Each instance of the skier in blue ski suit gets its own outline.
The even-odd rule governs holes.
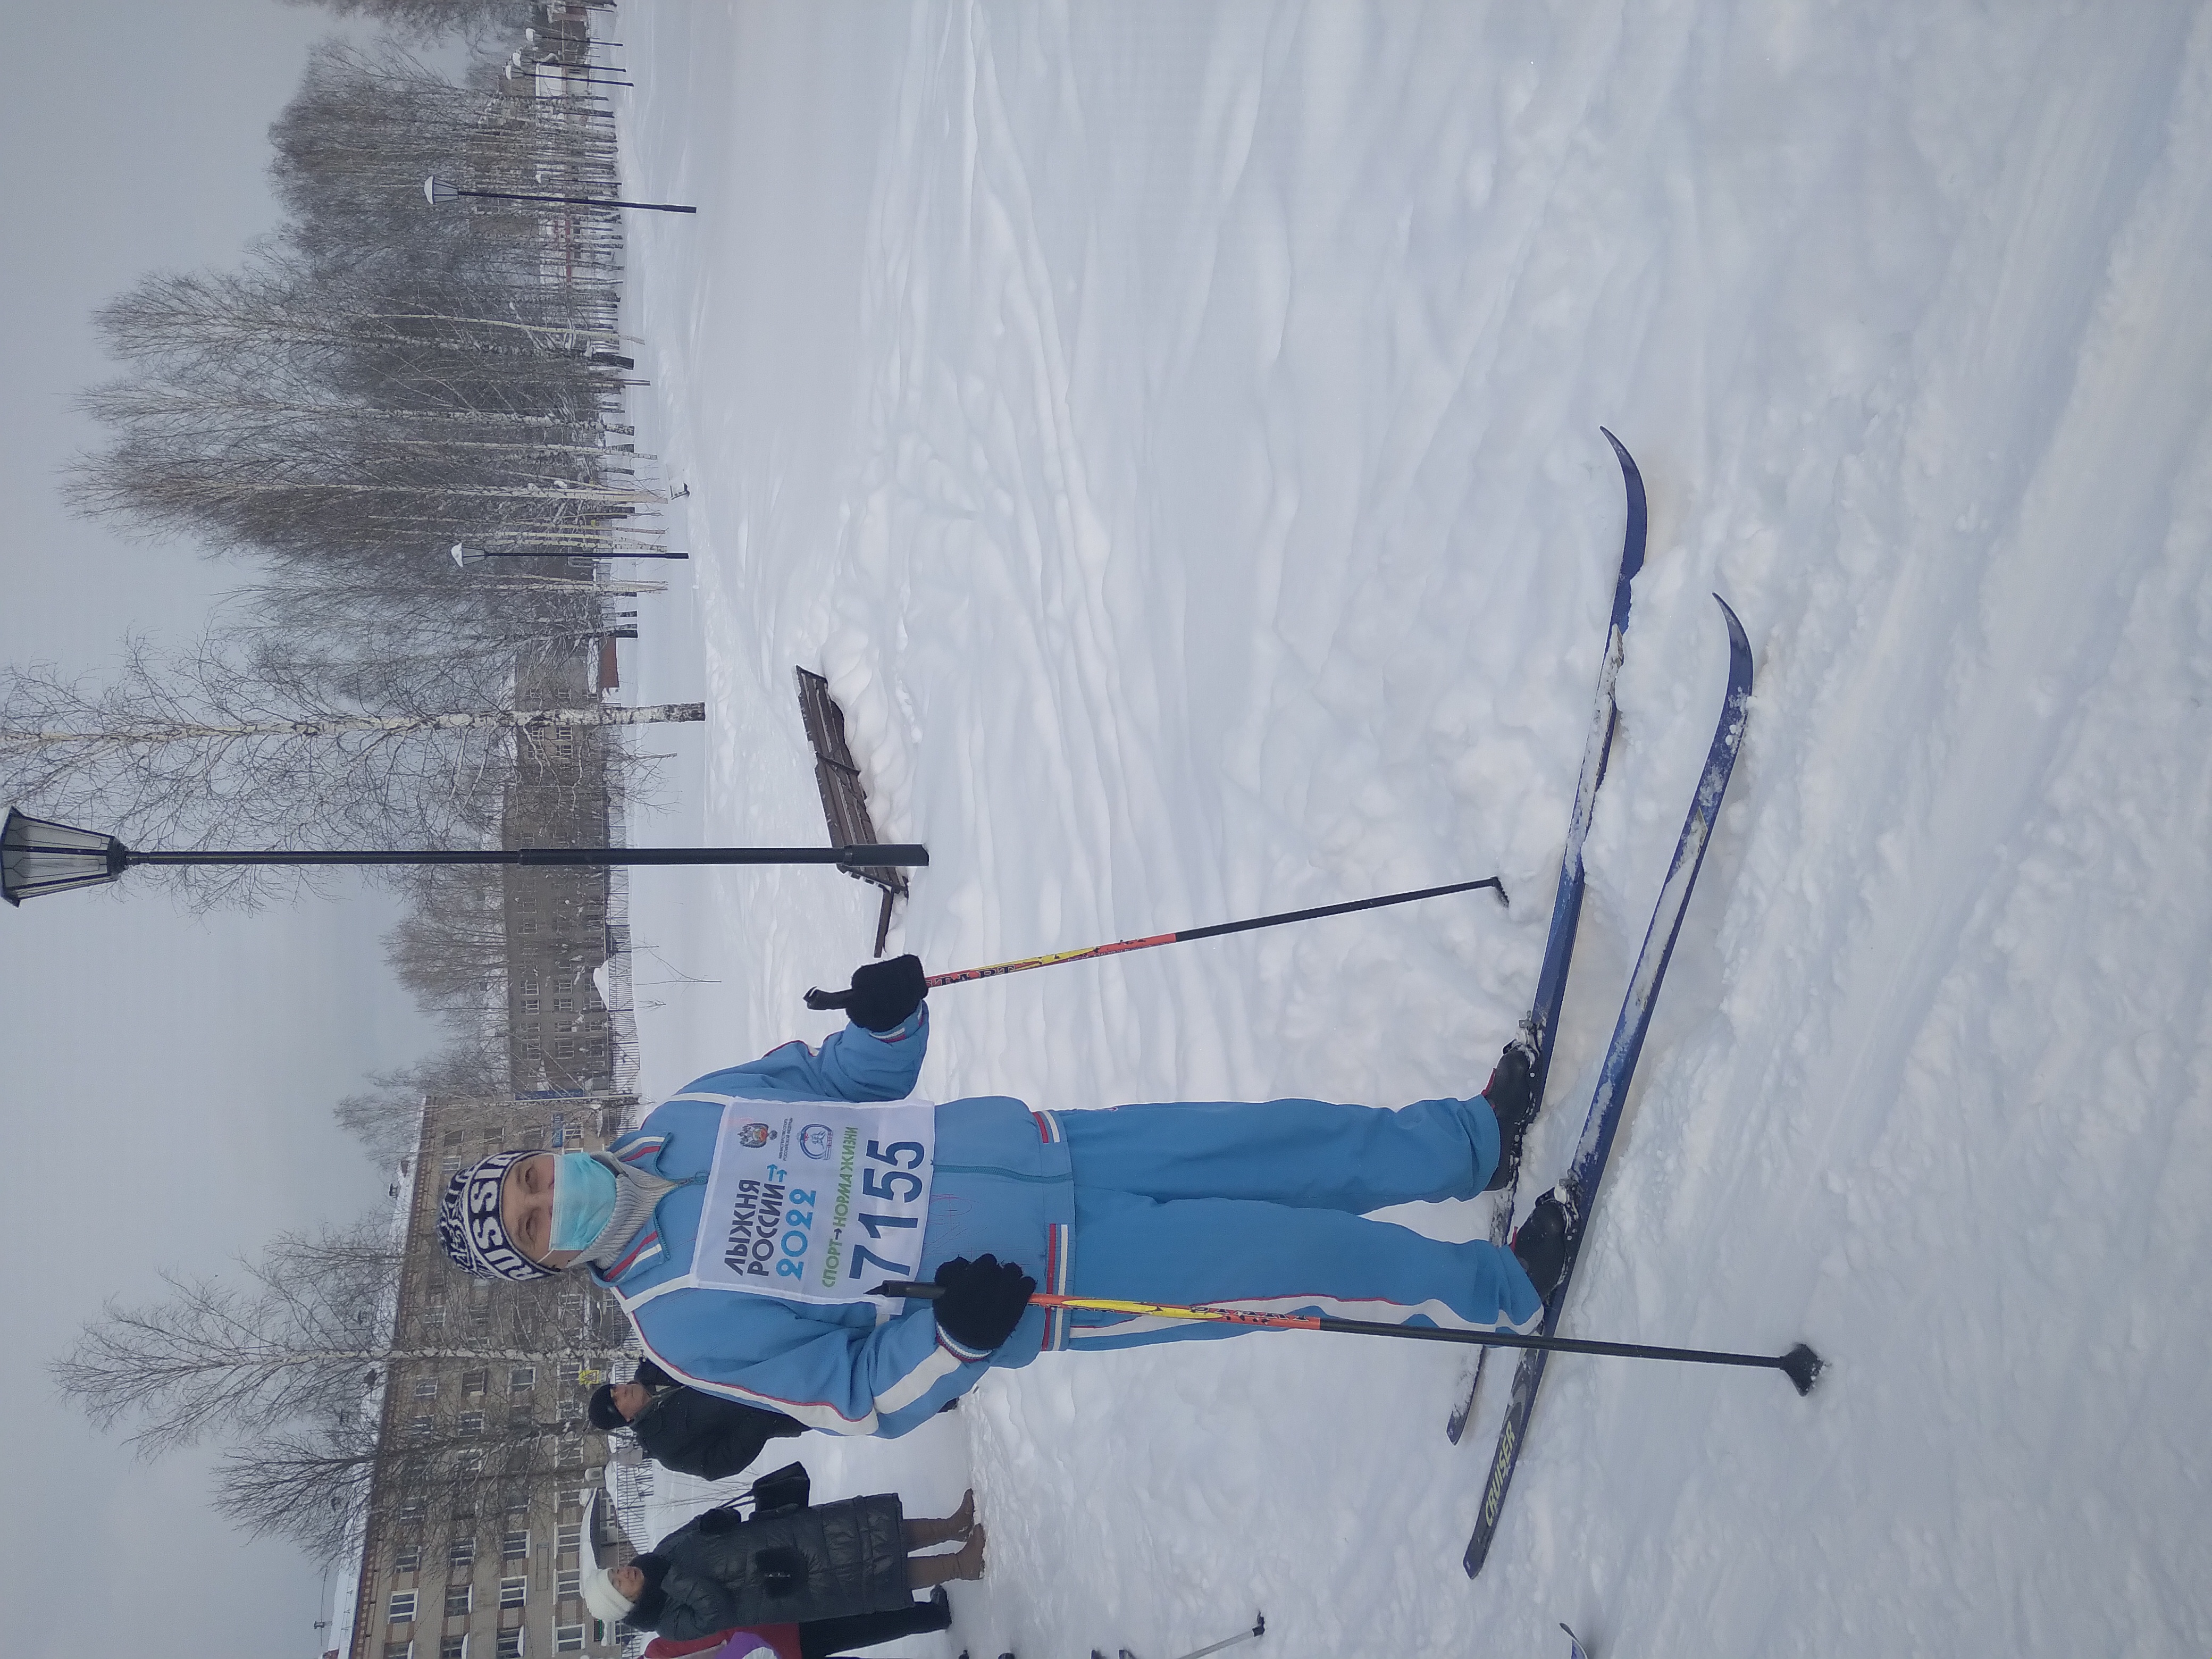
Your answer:
[[[895,1272],[867,1277],[924,1279],[945,1264],[993,1255],[1053,1292],[1168,1304],[1204,1304],[1472,1328],[1534,1328],[1542,1300],[1515,1255],[1486,1243],[1445,1243],[1364,1213],[1407,1201],[1468,1198],[1483,1190],[1500,1158],[1500,1121],[1486,1099],[1426,1099],[1393,1111],[1294,1098],[1254,1103],[1191,1102],[1058,1113],[989,1095],[939,1103],[918,1258],[899,1234],[845,1229]],[[1023,1306],[1018,1288],[1005,1340],[978,1347],[943,1329],[932,1302],[810,1302],[702,1283],[693,1271],[708,1185],[726,1110],[738,1103],[898,1102],[912,1091],[927,1046],[929,1017],[917,991],[904,1016],[878,1030],[852,1023],[814,1048],[796,1042],[693,1082],[600,1153],[580,1154],[650,1178],[651,1206],[601,1231],[584,1266],[621,1300],[650,1359],[685,1386],[786,1413],[808,1426],[845,1434],[903,1435],[975,1383],[990,1366],[1023,1367],[1045,1349],[1102,1349],[1233,1335],[1254,1327]],[[552,1154],[499,1153],[453,1178],[441,1224],[455,1262],[482,1276],[538,1277],[549,1251],[501,1231],[503,1181],[519,1161]]]

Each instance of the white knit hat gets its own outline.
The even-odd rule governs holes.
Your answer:
[[[581,1595],[586,1604],[596,1617],[611,1626],[627,1616],[635,1607],[635,1601],[625,1596],[614,1586],[609,1569],[598,1568],[585,1576],[581,1582]]]

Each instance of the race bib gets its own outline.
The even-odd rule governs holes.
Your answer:
[[[887,1104],[738,1101],[725,1108],[707,1184],[692,1269],[697,1285],[806,1302],[852,1303],[884,1279],[911,1279],[919,1271],[933,1164],[935,1106],[930,1102],[911,1098]]]

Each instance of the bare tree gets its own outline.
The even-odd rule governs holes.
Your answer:
[[[413,1151],[419,1134],[424,1099],[431,1096],[489,1097],[505,1094],[511,1085],[505,1042],[493,1034],[481,1030],[456,1036],[444,1049],[412,1064],[369,1073],[367,1089],[343,1097],[332,1109],[338,1124],[360,1140],[375,1163],[389,1167]]]
[[[453,34],[470,34],[501,27],[520,27],[531,14],[527,0],[284,0],[294,6],[323,5],[340,16],[361,16],[398,28],[408,29],[434,39]]]
[[[178,657],[158,657],[143,640],[126,641],[124,672],[103,687],[64,678],[47,665],[0,669],[0,791],[50,817],[87,818],[129,842],[179,849],[208,846],[363,848],[483,844],[499,835],[503,792],[514,780],[517,757],[550,732],[703,718],[702,705],[439,708],[425,697],[471,689],[433,654],[421,667],[388,656],[379,661],[316,659],[267,635],[209,637]],[[252,902],[298,884],[247,866],[240,876],[187,867],[180,886],[197,902]]]
[[[559,1279],[507,1287],[450,1330],[398,1305],[401,1249],[383,1223],[372,1220],[348,1228],[281,1236],[245,1268],[243,1285],[165,1273],[167,1296],[152,1304],[112,1303],[50,1369],[59,1388],[100,1428],[135,1425],[128,1442],[147,1458],[219,1436],[235,1446],[222,1463],[217,1510],[251,1529],[322,1544],[362,1511],[379,1458],[385,1459],[386,1494],[506,1487],[542,1480],[575,1457],[580,1401],[555,1392],[541,1407],[526,1400],[496,1419],[486,1409],[410,1413],[397,1389],[409,1375],[450,1373],[456,1364],[605,1368],[624,1352],[629,1336],[620,1313],[592,1289]]]
[[[407,1503],[435,1504],[441,1515],[497,1511],[570,1470],[580,1478],[582,1448],[576,1423],[551,1419],[488,1423],[483,1433],[460,1433],[446,1425],[420,1436],[402,1426],[397,1437],[380,1433],[377,1415],[358,1411],[350,1419],[275,1433],[254,1447],[228,1452],[219,1461],[215,1509],[251,1534],[286,1537],[314,1554],[338,1554],[350,1523],[368,1512],[389,1523]]]
[[[395,1344],[390,1332],[400,1248],[376,1222],[334,1231],[281,1235],[257,1261],[245,1263],[246,1285],[165,1272],[166,1298],[141,1305],[112,1301],[51,1369],[58,1385],[101,1429],[137,1422],[128,1442],[149,1457],[197,1443],[212,1432],[258,1436],[298,1419],[334,1420],[356,1407],[372,1374],[398,1363],[461,1359],[536,1361],[545,1358],[546,1322],[512,1316],[505,1327],[450,1341]]]

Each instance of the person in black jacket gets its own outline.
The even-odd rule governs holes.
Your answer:
[[[915,1612],[910,1592],[983,1575],[986,1533],[975,1521],[972,1492],[954,1514],[941,1520],[907,1520],[896,1495],[878,1494],[744,1519],[726,1510],[702,1515],[631,1562],[592,1572],[584,1582],[582,1597],[599,1616],[683,1641],[732,1629],[781,1623],[817,1624],[872,1613]],[[914,1553],[957,1540],[963,1547],[950,1554],[917,1556]]]
[[[769,1440],[799,1435],[805,1426],[781,1413],[728,1401],[677,1384],[649,1360],[641,1363],[631,1382],[600,1385],[591,1396],[587,1413],[592,1425],[607,1433],[629,1426],[647,1456],[665,1468],[714,1482],[748,1468]]]

